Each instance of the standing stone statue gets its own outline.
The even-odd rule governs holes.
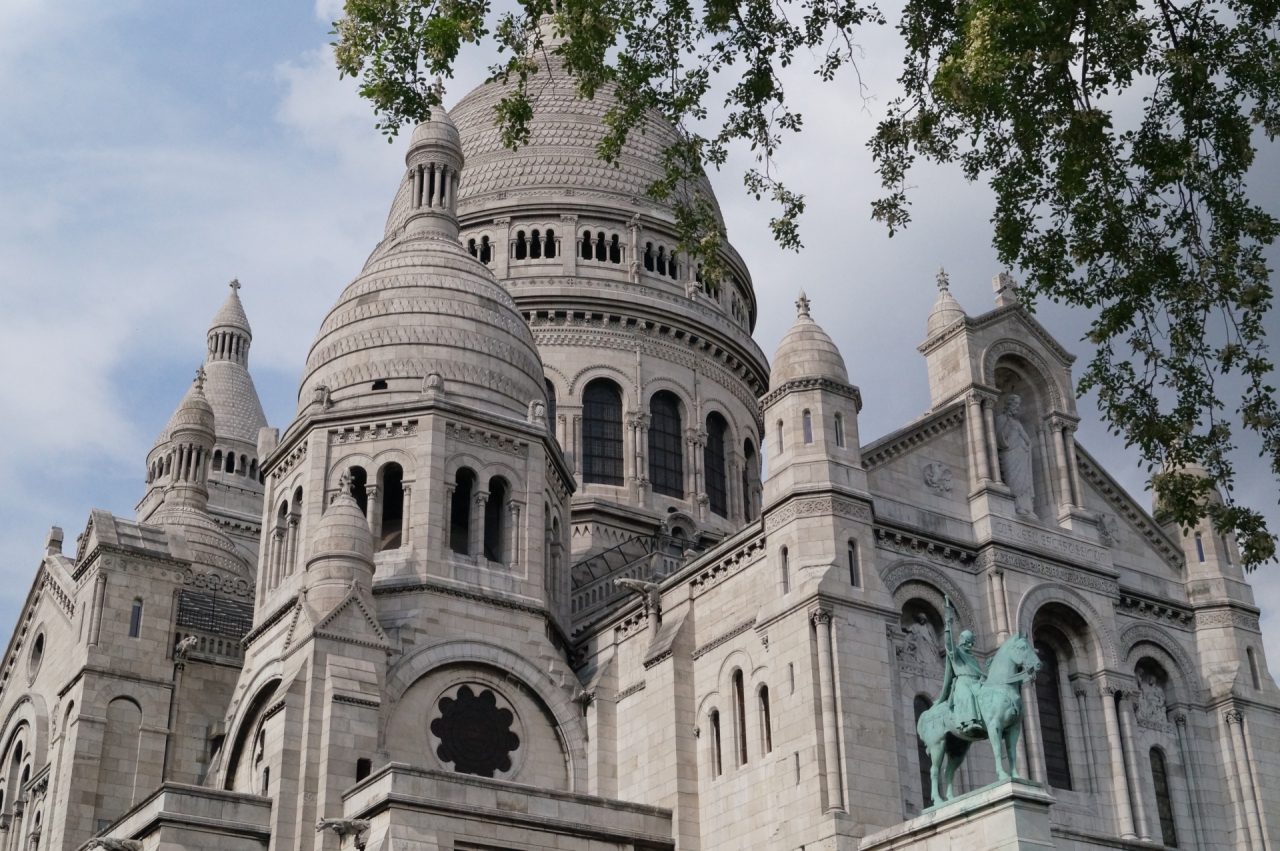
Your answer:
[[[934,628],[924,613],[917,612],[914,623],[904,629],[906,635],[905,650],[920,666],[931,670],[937,663],[941,654]]]
[[[1004,411],[995,418],[997,445],[1000,468],[1005,484],[1009,487],[1015,497],[1015,510],[1018,515],[1034,517],[1034,496],[1032,443],[1023,426],[1016,417],[1022,401],[1018,395],[1010,394],[1005,401]]]
[[[953,610],[948,597],[945,638],[947,665],[942,693],[932,707],[921,714],[916,728],[930,759],[931,796],[936,805],[951,799],[954,775],[973,741],[987,738],[991,742],[999,781],[1017,778],[1016,749],[1023,719],[1022,684],[1035,678],[1042,665],[1032,643],[1024,636],[1015,633],[1003,643],[992,658],[989,670],[984,674],[980,663],[972,656],[973,636],[966,629],[957,646],[951,639]]]

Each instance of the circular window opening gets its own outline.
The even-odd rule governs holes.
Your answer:
[[[29,659],[29,677],[34,678],[41,664],[45,646],[45,634],[42,632],[37,635],[31,649]]]
[[[438,704],[439,716],[430,723],[430,730],[440,741],[436,754],[443,763],[452,763],[456,772],[492,778],[495,772],[507,773],[512,770],[512,754],[520,747],[520,738],[511,728],[515,718],[511,710],[499,704],[493,690],[480,687],[478,695],[470,685],[462,685],[454,697],[442,697]]]

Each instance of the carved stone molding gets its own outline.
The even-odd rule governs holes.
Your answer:
[[[646,685],[646,680],[642,680],[624,689],[618,693],[615,702],[620,702],[626,698],[631,696],[645,689]]]
[[[756,618],[752,618],[739,624],[727,632],[715,638],[694,650],[691,657],[695,660],[736,637],[750,630],[755,626]]]
[[[1010,568],[1094,591],[1115,599],[1120,594],[1118,581],[1076,568],[1052,563],[1029,557],[1022,554],[997,548],[988,548],[978,558],[978,566],[983,567],[1001,567]]]
[[[948,432],[963,425],[965,421],[965,412],[963,404],[957,404],[952,410],[940,412],[900,433],[883,441],[878,441],[868,446],[863,452],[862,467],[868,471],[873,470],[886,464],[903,454],[915,450]]]
[[[766,531],[770,532],[798,517],[825,514],[833,514],[867,522],[872,522],[872,513],[870,507],[865,504],[830,496],[810,498],[798,498],[792,500],[779,509],[770,513],[766,519]]]
[[[758,535],[752,537],[701,570],[689,581],[694,594],[699,594],[716,585],[735,573],[765,557],[765,539]]]
[[[941,564],[967,566],[975,562],[977,555],[973,552],[949,545],[940,543],[921,536],[876,526],[874,530],[877,546],[885,548],[906,556],[921,557]]]
[[[1243,724],[1243,714],[1241,710],[1233,708],[1224,712],[1223,715],[1224,720],[1228,725],[1235,724]]]
[[[453,423],[446,422],[446,436],[455,440],[493,449],[522,458],[528,458],[528,444],[503,435]]]
[[[1166,625],[1184,629],[1190,629],[1195,619],[1194,614],[1190,609],[1175,605],[1165,601],[1153,600],[1122,590],[1116,605],[1121,613],[1139,617]]]
[[[1258,617],[1248,613],[1232,609],[1220,609],[1211,611],[1196,611],[1195,616],[1195,623],[1197,627],[1209,627],[1229,625],[1257,632],[1261,630]]]
[[[962,628],[975,628],[977,622],[967,596],[958,584],[942,571],[930,565],[915,561],[900,561],[887,566],[880,575],[885,586],[893,596],[895,603],[900,609],[912,595],[909,585],[917,582],[929,586],[940,596],[944,594],[949,597],[956,612]],[[935,606],[942,601],[930,600]]]

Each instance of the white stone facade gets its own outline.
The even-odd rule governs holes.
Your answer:
[[[668,130],[656,122],[629,143],[616,169],[594,159],[608,97],[581,103],[556,68],[539,92],[531,140],[514,154],[498,145],[489,110],[503,90],[486,85],[415,131],[384,239],[324,320],[308,358],[293,423],[268,429],[247,368],[251,331],[235,288],[211,325],[206,365],[146,459],[146,487],[134,521],[95,510],[71,555],[54,529],[0,669],[0,851],[79,848],[99,837],[110,847],[418,851],[843,849],[1272,848],[1280,839],[1280,695],[1266,665],[1253,597],[1232,544],[1203,527],[1184,535],[1138,506],[1077,442],[1070,355],[1017,302],[1016,286],[997,277],[995,309],[971,318],[942,286],[920,350],[928,362],[932,410],[890,436],[862,440],[856,379],[800,294],[796,320],[770,365],[750,337],[757,307],[746,265],[726,246],[731,279],[710,287],[676,255],[672,210],[643,197]],[[1013,632],[1034,640],[1044,668],[1023,691],[1026,721],[1017,760],[1029,782],[997,785],[991,748],[977,742],[957,779],[961,800],[929,808],[914,723],[941,688],[944,598],[986,658]],[[770,453],[770,477],[760,482],[761,445]]]

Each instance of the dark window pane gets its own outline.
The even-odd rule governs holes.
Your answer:
[[[607,380],[597,380],[588,385],[584,393],[583,434],[583,482],[620,486],[623,484],[623,443],[621,394],[617,387]]]
[[[1163,844],[1168,847],[1177,847],[1178,844],[1166,763],[1163,752],[1158,748],[1152,748],[1150,752],[1150,758],[1153,781],[1157,800],[1157,805]]]
[[[1042,666],[1036,677],[1035,686],[1045,758],[1047,777],[1051,787],[1071,790],[1072,786],[1059,682],[1059,673],[1057,657],[1052,648],[1037,641],[1035,648],[1042,662]]]
[[[712,413],[707,420],[707,439],[704,455],[704,467],[707,493],[711,511],[719,516],[727,517],[727,489],[725,455],[725,438],[728,424],[719,413]]]
[[[650,403],[649,452],[649,478],[655,493],[681,498],[684,496],[683,447],[682,426],[678,400],[672,393],[661,391],[653,396]]]
[[[925,808],[932,807],[934,803],[931,796],[931,761],[923,739],[917,735],[917,747],[922,803]],[[931,707],[930,699],[922,695],[918,695],[914,701],[914,713],[917,726],[921,715]],[[945,794],[945,789],[941,792]]]

